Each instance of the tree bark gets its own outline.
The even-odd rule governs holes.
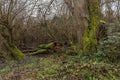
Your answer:
[[[96,51],[96,47],[98,43],[97,36],[96,36],[100,23],[100,11],[99,0],[88,0],[88,2],[86,3],[88,3],[89,17],[89,25],[88,29],[85,30],[84,39],[83,46],[84,44],[84,50],[86,53],[91,52],[91,53]]]
[[[68,7],[75,19],[77,23],[77,29],[78,27],[77,31],[77,35],[79,47],[81,50],[83,47],[83,39],[84,31],[88,26],[88,20],[87,19],[89,15],[88,12],[86,0],[64,0]]]
[[[92,50],[93,51],[97,50],[96,49],[97,42],[97,38],[96,36],[97,30],[99,26],[100,18],[100,11],[99,0],[64,0],[66,4],[67,4],[69,9],[72,13],[76,20],[78,27],[79,25],[77,33],[78,37],[78,41],[80,49],[83,49],[83,51],[88,52]]]
[[[0,33],[1,37],[2,36],[4,43],[3,47],[7,50],[6,51],[5,50],[6,54],[10,55],[8,56],[17,60],[20,60],[24,58],[25,56],[15,45],[13,41],[13,37],[11,36],[13,36],[12,31],[12,29],[8,29],[8,33],[7,35],[5,31],[4,33],[4,31]]]

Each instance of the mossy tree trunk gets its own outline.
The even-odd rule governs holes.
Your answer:
[[[25,55],[20,51],[22,50],[19,50],[15,44],[10,41],[5,39],[5,44],[6,50],[10,56],[12,58],[16,60],[21,60],[25,58]]]
[[[100,13],[99,0],[88,0],[87,4],[88,3],[89,18],[89,20],[88,18],[89,24],[88,29],[85,30],[83,40],[83,51],[87,53],[94,52],[98,49],[96,47],[98,43],[96,33],[97,35],[97,31],[100,23]]]
[[[13,41],[13,37],[11,36],[13,36],[12,31],[12,29],[10,29],[5,26],[5,28],[6,30],[5,30],[1,28],[1,30],[0,34],[3,38],[4,42],[4,46],[8,55],[10,55],[10,57],[15,58],[13,59],[19,60],[23,59],[25,56],[15,45]],[[1,27],[4,27],[4,25],[1,25]],[[5,31],[7,30],[7,32]]]

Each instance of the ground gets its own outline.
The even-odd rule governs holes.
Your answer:
[[[4,62],[3,64],[1,61],[0,68],[0,80],[120,80],[120,65],[119,63],[113,64],[114,63],[105,62],[103,58],[103,60],[96,60],[99,59],[94,57],[96,56],[87,57],[87,55],[80,56],[76,55],[70,55],[63,53],[54,54],[56,53],[51,53],[49,54],[44,54],[37,56],[27,56],[26,59],[25,59],[21,61],[15,61],[13,60]]]

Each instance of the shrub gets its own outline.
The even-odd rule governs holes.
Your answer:
[[[110,61],[114,62],[115,61],[119,61],[120,55],[120,37],[116,36],[108,36],[108,38],[107,39],[100,43],[99,50],[103,51],[104,55],[103,56]]]

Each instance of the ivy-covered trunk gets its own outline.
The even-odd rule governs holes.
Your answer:
[[[88,0],[87,4],[88,2],[88,6],[89,16],[88,21],[89,23],[87,24],[89,24],[88,29],[85,30],[83,40],[83,51],[87,53],[94,52],[98,49],[96,47],[98,43],[98,42],[96,34],[97,34],[97,31],[99,27],[100,21],[100,13],[99,0]]]

